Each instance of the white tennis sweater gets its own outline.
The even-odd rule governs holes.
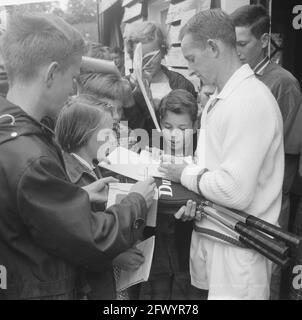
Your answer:
[[[182,184],[191,190],[200,193],[210,200],[218,204],[247,212],[273,224],[277,224],[281,206],[281,196],[284,168],[283,133],[282,117],[277,103],[270,91],[263,83],[256,78],[250,67],[246,64],[234,73],[220,93],[216,97],[217,101],[213,108],[208,111],[211,100],[205,109],[202,120],[202,125],[205,129],[205,139],[200,133],[197,149],[199,165],[189,166],[184,170],[181,179]],[[202,218],[202,221],[197,223],[200,227],[208,228],[225,233],[223,229]],[[198,183],[197,175],[204,167],[210,170],[203,174]],[[206,154],[202,162],[203,154]]]

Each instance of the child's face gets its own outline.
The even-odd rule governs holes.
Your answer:
[[[97,156],[106,157],[105,150],[101,155],[102,147],[106,142],[108,138],[107,137],[112,137],[113,119],[109,113],[106,115],[106,119],[105,121],[103,120],[99,123],[98,127],[88,141],[87,148],[87,152],[91,158],[96,160]]]
[[[163,135],[165,145],[166,144],[168,152],[170,150],[177,155],[182,155],[187,148],[192,144],[194,124],[189,114],[186,113],[182,114],[177,114],[167,110],[165,117],[162,119],[161,124]]]
[[[111,59],[113,59],[117,67],[120,68],[122,67],[124,63],[123,58],[123,56],[117,53],[112,53],[111,55]]]
[[[143,69],[152,79],[161,69],[161,63],[163,58],[161,53],[160,53],[153,59],[148,64],[148,59],[145,61],[143,61]],[[160,47],[157,39],[153,39],[155,40],[145,43],[142,44],[142,51],[143,57],[147,54],[156,51],[160,50]]]

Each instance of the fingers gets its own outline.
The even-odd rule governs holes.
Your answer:
[[[186,211],[186,207],[184,206],[182,206],[174,215],[175,218],[179,220],[180,219],[182,218]]]
[[[155,191],[156,185],[154,180],[152,177],[151,181],[149,178],[146,182],[146,186],[147,188],[146,190],[149,195],[153,198],[154,193]]]
[[[164,163],[171,163],[173,159],[173,157],[171,155],[163,154],[161,156],[161,162]]]
[[[161,172],[165,174],[169,174],[169,169],[170,171],[171,166],[172,165],[168,164],[161,163],[161,164],[158,169],[159,172]]]
[[[169,171],[165,168],[161,166],[159,168],[158,166],[158,171],[164,174],[167,174],[168,172]]]
[[[100,181],[104,183],[105,184],[114,183],[119,182],[119,180],[115,178],[110,176],[110,177],[103,178],[98,181]]]
[[[191,211],[189,213],[189,220],[193,220],[195,218],[196,212],[196,202],[192,201],[191,204]]]
[[[135,264],[140,265],[144,263],[145,259],[145,257],[144,256],[139,254],[134,254],[136,255],[133,255],[132,259],[132,263]]]
[[[158,171],[163,174],[163,176],[169,180],[174,181],[174,175],[175,171],[173,165],[169,164],[163,164],[163,163],[158,167]]]
[[[200,210],[198,210],[196,211],[195,220],[200,221],[201,221],[202,217],[202,214]]]
[[[160,166],[160,168],[167,170],[168,170],[172,169],[173,171],[173,164],[169,163],[161,163]]]
[[[154,184],[155,186],[155,179],[152,177],[149,178],[145,181],[146,183],[151,185]]]
[[[135,253],[131,251],[131,252],[128,251],[129,254],[128,257],[126,264],[127,266],[130,270],[134,270],[136,269],[145,262],[145,258],[140,251],[139,253],[135,252]]]
[[[190,199],[187,203],[185,213],[183,216],[182,220],[185,221],[189,221],[194,219],[195,218],[196,208],[196,202],[194,202],[191,200]]]
[[[163,164],[164,163],[161,163],[158,169],[160,171],[167,171],[167,165]]]
[[[147,178],[146,180],[135,183],[138,185],[140,184],[141,185],[150,185],[155,184],[155,179],[152,177]]]
[[[131,264],[127,264],[125,267],[125,270],[128,271],[134,271],[138,269],[144,262],[144,261],[142,262],[132,262]]]
[[[194,219],[196,215],[196,202],[189,200],[187,203],[187,205],[180,208],[179,211],[173,216],[177,219],[181,219],[183,221],[189,221]]]
[[[127,252],[130,252],[134,254],[139,255],[143,257],[144,257],[143,252],[140,250],[134,247],[132,249],[131,247],[128,251],[127,249]]]
[[[148,192],[155,189],[156,185],[155,181],[153,177],[151,177],[144,181],[138,182],[135,184],[134,185],[132,188],[137,189],[143,189],[147,191]]]
[[[105,162],[105,163],[110,165],[111,164],[110,160],[106,157],[103,157],[98,159],[99,161],[100,162]]]

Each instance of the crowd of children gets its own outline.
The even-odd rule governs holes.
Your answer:
[[[257,288],[245,297],[245,290],[227,269],[233,267],[239,269],[238,265],[234,265],[227,259],[243,259],[258,271],[265,265],[267,282],[258,298],[269,298],[270,270],[266,260],[242,251],[228,251],[193,232],[194,221],[177,220],[174,216],[157,213],[157,228],[143,228],[147,210],[153,198],[154,186],[153,179],[135,184],[129,196],[120,204],[106,210],[108,184],[121,178],[97,166],[99,161],[108,155],[98,153],[103,142],[99,138],[100,131],[114,136],[113,143],[140,153],[135,129],[143,129],[148,133],[152,147],[152,131],[155,127],[143,95],[133,75],[126,77],[120,48],[111,49],[92,43],[85,45],[80,35],[71,27],[60,19],[45,15],[24,15],[12,20],[2,40],[2,54],[9,82],[8,95],[0,100],[0,187],[8,193],[0,195],[0,263],[10,268],[7,291],[0,291],[0,299],[110,299],[199,300],[209,298],[257,298]],[[215,181],[208,185],[205,171],[198,176],[197,189],[182,173],[178,182],[195,191],[214,198],[224,204],[231,204],[236,208],[270,212],[268,219],[280,213],[281,205],[276,199],[281,195],[282,171],[274,175],[274,186],[265,185],[265,177],[260,175],[262,180],[247,183],[260,198],[262,192],[274,192],[275,201],[262,208],[250,198],[246,201],[236,196],[245,191],[246,185],[236,185],[237,174],[242,176],[240,159],[245,158],[244,150],[235,149],[238,135],[230,135],[228,117],[235,126],[242,112],[237,99],[231,107],[226,102],[235,86],[247,79],[267,104],[272,120],[268,129],[274,139],[267,150],[265,141],[257,146],[267,154],[277,154],[276,166],[272,167],[268,158],[262,158],[261,168],[268,177],[284,163],[279,156],[283,150],[281,143],[281,115],[273,109],[276,105],[274,95],[281,109],[284,123],[286,163],[286,177],[290,175],[290,182],[284,184],[282,212],[287,223],[281,226],[289,229],[289,191],[298,172],[300,133],[297,123],[302,112],[302,93],[293,76],[279,68],[276,72],[294,92],[281,93],[279,84],[271,87],[272,96],[252,78],[253,73],[248,66],[241,67],[232,36],[231,17],[235,23],[239,56],[249,44],[249,39],[239,39],[245,28],[256,29],[255,39],[264,42],[262,36],[267,33],[264,21],[268,17],[262,6],[246,6],[229,17],[214,10],[212,15],[196,17],[182,35],[184,54],[195,73],[202,79],[201,93],[196,93],[193,84],[181,75],[168,69],[162,63],[169,49],[166,38],[160,27],[151,22],[141,22],[126,38],[126,48],[132,57],[136,44],[141,42],[143,57],[158,50],[160,54],[142,72],[149,87],[156,115],[162,131],[162,139],[159,147],[164,154],[180,157],[194,157],[198,148],[198,132],[202,126],[201,114],[205,107],[209,120],[208,124],[215,162],[225,165],[223,171],[220,167],[206,168],[216,175]],[[207,40],[222,66],[227,53],[237,77],[217,81],[221,74],[216,69],[217,78],[209,82],[210,70],[205,65],[201,73],[197,63],[203,64],[190,43],[200,41],[196,27],[209,28],[218,22],[228,30],[215,35],[226,46],[222,54],[220,44]],[[144,257],[134,243],[155,234],[155,247],[149,281],[124,291],[117,291],[115,285],[120,270],[136,270],[144,261]],[[121,75],[85,69],[83,55],[100,60],[114,60]],[[264,83],[264,71],[267,66],[274,67],[265,54],[256,58],[254,65],[245,55],[245,60]],[[225,296],[212,284],[214,273],[221,282]],[[224,188],[224,180],[230,182],[239,193],[234,195]],[[271,298],[280,298],[280,287],[275,283],[271,290]],[[216,97],[215,116],[207,104],[210,97]],[[222,162],[230,151],[235,151],[228,159],[239,158],[233,163]],[[276,283],[280,282],[280,272],[272,271]],[[249,129],[240,125],[243,135]],[[203,26],[202,19],[208,19],[207,27]],[[250,168],[245,168],[251,175],[256,173]],[[228,88],[218,88],[222,81]],[[204,34],[215,34],[207,29]],[[231,288],[227,296],[227,284]],[[221,267],[215,266],[214,258]],[[210,53],[202,59],[209,59]],[[224,97],[216,91],[224,92]]]

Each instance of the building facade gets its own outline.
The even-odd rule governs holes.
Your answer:
[[[295,30],[292,22],[294,18],[293,8],[297,5],[295,0],[191,0],[100,0],[101,14],[103,18],[101,25],[102,33],[107,35],[102,38],[102,42],[109,46],[113,41],[116,46],[118,41],[112,39],[122,38],[135,22],[147,20],[157,22],[167,32],[170,45],[170,50],[164,62],[168,67],[182,73],[197,85],[197,80],[188,76],[187,66],[186,62],[181,53],[180,44],[178,40],[178,35],[181,28],[189,18],[199,11],[214,8],[220,8],[230,14],[239,7],[243,5],[254,4],[261,4],[265,6],[270,14],[272,19],[272,32],[271,57],[295,75],[301,82],[302,78],[302,70],[301,59],[302,53],[299,45],[302,39],[302,29]],[[132,66],[130,58],[126,54],[126,72],[128,73]],[[120,31],[110,28],[109,25],[120,25]],[[123,45],[122,40],[120,40],[119,45]],[[110,36],[110,32],[116,32]]]

